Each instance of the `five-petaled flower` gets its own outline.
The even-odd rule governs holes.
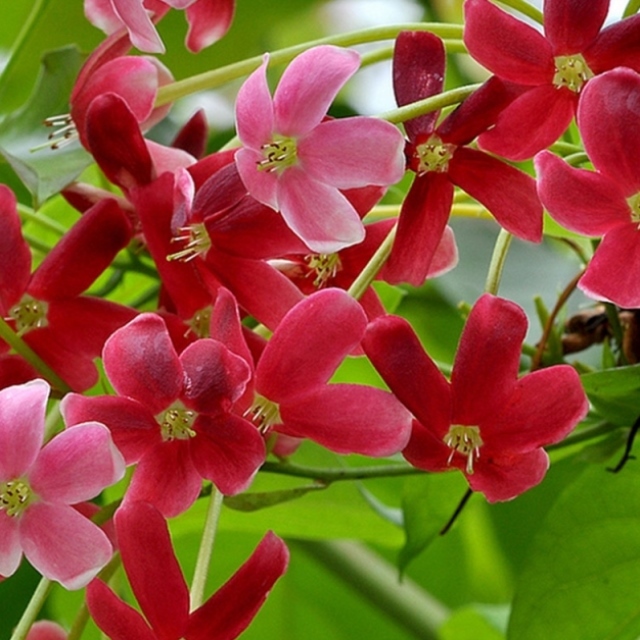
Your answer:
[[[521,349],[527,326],[526,316],[518,305],[486,293],[477,301],[470,314],[461,338],[450,381],[446,379],[422,347],[411,327],[404,319],[393,316],[379,318],[372,322],[362,343],[366,352],[388,385],[414,416],[412,436],[402,455],[416,467],[435,472],[456,468],[464,473],[472,490],[484,493],[489,502],[509,500],[539,483],[547,471],[549,459],[542,447],[562,440],[587,413],[588,403],[576,371],[568,365],[557,365],[518,378]]]

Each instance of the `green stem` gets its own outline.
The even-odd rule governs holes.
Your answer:
[[[367,264],[349,288],[348,293],[358,301],[371,284],[379,272],[390,255],[394,240],[397,227],[397,223],[392,228]]]
[[[544,20],[542,12],[533,6],[523,0],[499,0],[501,4],[514,9],[525,15],[540,24],[543,24]]]
[[[18,203],[17,207],[20,218],[24,221],[30,221],[49,231],[50,231],[62,237],[67,231],[67,229],[56,221],[40,213],[36,213],[33,209],[22,204]]]
[[[190,592],[190,610],[193,611],[200,607],[204,600],[204,591],[212,554],[219,519],[223,500],[223,494],[213,486],[212,490],[203,533],[197,559],[196,566]]]
[[[288,545],[303,551],[317,562],[326,570],[332,573],[353,588],[354,592],[371,603],[378,613],[385,615],[416,638],[420,640],[429,640],[439,638],[438,629],[446,621],[450,614],[448,608],[407,577],[399,581],[397,568],[359,543],[348,541],[325,541],[287,540]]]
[[[310,467],[288,462],[276,462],[266,461],[259,470],[266,472],[310,479],[327,484],[337,481],[347,481],[424,474],[422,470],[406,464],[396,464],[378,465],[365,467],[337,468]]]
[[[409,23],[404,24],[371,28],[355,32],[334,35],[272,52],[269,57],[269,65],[275,65],[287,63],[301,53],[312,47],[324,44],[332,44],[340,46],[347,46],[396,38],[401,31],[429,31],[443,38],[462,39],[462,25],[431,23]],[[160,87],[157,96],[155,106],[160,106],[196,92],[217,87],[236,79],[248,75],[261,65],[264,57],[259,55],[207,72],[200,74]]]
[[[47,598],[52,587],[52,582],[48,579],[43,577],[36,588],[33,595],[18,624],[15,628],[11,636],[10,640],[24,640],[26,637],[38,614]]]
[[[0,339],[3,340],[13,348],[16,353],[20,355],[37,370],[38,370],[47,381],[63,395],[71,390],[69,385],[56,374],[19,336],[15,333],[7,322],[0,316]]]
[[[485,291],[494,295],[497,295],[509,247],[512,239],[512,235],[502,228],[496,240],[490,264],[485,286]]]
[[[624,18],[628,17],[637,13],[640,8],[640,0],[629,0],[629,1],[622,15],[623,19]]]

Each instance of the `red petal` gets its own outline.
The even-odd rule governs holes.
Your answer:
[[[560,3],[556,0],[544,0],[544,31],[553,48],[554,56],[574,54],[581,52],[595,40],[606,18],[610,4],[609,0],[590,0],[587,7],[584,0],[564,0]]]
[[[593,44],[583,51],[584,57],[592,71],[596,74],[618,67],[628,67],[640,72],[640,15],[634,15],[614,23],[604,29],[596,39]]]

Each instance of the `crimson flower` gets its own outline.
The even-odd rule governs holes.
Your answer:
[[[509,500],[541,482],[550,463],[542,447],[562,440],[587,413],[588,403],[575,370],[567,365],[557,365],[518,378],[521,347],[527,328],[526,316],[518,305],[486,293],[477,301],[468,318],[457,352],[450,381],[446,379],[423,349],[411,326],[402,318],[391,316],[379,318],[372,322],[363,341],[365,351],[389,387],[414,416],[411,440],[402,453],[410,463],[419,468],[434,472],[457,468],[464,473],[472,490],[484,493],[489,502]]]
[[[488,0],[466,0],[464,5],[465,17],[464,43],[475,59],[501,79],[521,85],[520,94],[500,115],[495,126],[478,138],[482,148],[513,160],[523,160],[554,143],[572,121],[583,88],[593,76],[618,66],[628,66],[640,71],[640,15],[635,15],[601,30],[609,8],[609,0],[545,0],[543,8],[544,20],[544,35],[497,7]]]
[[[462,104],[459,108],[437,125],[438,111],[407,120],[405,127],[409,140],[406,150],[409,168],[416,172],[416,176],[402,206],[392,253],[382,272],[382,278],[391,283],[407,282],[416,286],[423,284],[444,234],[452,205],[454,186],[458,186],[485,206],[503,227],[522,239],[539,242],[542,234],[542,210],[532,177],[490,155],[466,146],[492,123],[500,107],[509,97],[509,93],[500,82],[489,82]],[[394,54],[394,88],[398,105],[403,106],[440,93],[443,87],[445,67],[445,51],[441,39],[429,32],[403,32],[397,37]]]
[[[262,437],[253,424],[231,412],[234,404],[244,393],[251,372],[248,363],[216,339],[203,339],[192,342],[178,356],[163,318],[146,312],[115,332],[106,343],[103,353],[104,369],[118,396],[85,396],[70,393],[62,400],[61,409],[68,424],[97,419],[107,425],[128,464],[138,463],[126,499],[151,501],[167,518],[177,515],[190,507],[200,492],[203,478],[211,480],[223,494],[235,494],[247,488],[265,457],[265,445]]]
[[[634,308],[640,307],[640,284],[637,275],[640,270],[640,237],[638,228],[640,221],[640,139],[637,101],[640,94],[640,75],[631,69],[617,68],[591,80],[583,92],[578,111],[578,122],[585,149],[596,171],[573,168],[549,152],[542,152],[536,156],[535,163],[539,178],[538,185],[541,200],[553,218],[568,229],[590,236],[604,236],[579,283],[579,287],[588,295],[597,299],[610,301],[623,307]]]
[[[170,536],[165,520],[152,505],[142,502],[129,502],[116,511],[115,522],[122,562],[133,591],[144,616],[118,598],[108,586],[98,579],[91,582],[87,589],[87,606],[98,627],[112,640],[234,640],[248,626],[264,602],[275,582],[286,570],[289,554],[282,540],[269,531],[250,557],[231,578],[200,607],[189,613],[189,592],[171,544]]]
[[[333,120],[324,118],[338,91],[359,67],[359,55],[354,51],[326,45],[312,48],[295,58],[285,71],[272,98],[267,83],[266,72],[268,59],[245,81],[238,94],[236,104],[237,131],[243,146],[235,156],[238,171],[251,196],[281,213],[288,226],[315,252],[332,253],[364,239],[364,229],[356,210],[340,190],[376,185],[387,186],[400,180],[403,173],[402,136],[396,127],[382,120],[360,116]]]
[[[50,386],[44,380],[35,380],[25,384],[6,388],[0,391],[0,540],[0,575],[9,577],[17,570],[24,552],[29,561],[44,577],[60,582],[66,589],[78,589],[86,585],[112,557],[112,546],[104,532],[72,506],[95,497],[106,487],[120,480],[124,474],[124,460],[114,445],[108,430],[103,424],[87,422],[59,433],[43,447],[46,404]]]

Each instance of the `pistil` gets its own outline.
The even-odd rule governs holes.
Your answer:
[[[258,162],[258,169],[264,171],[280,173],[285,169],[297,163],[297,149],[295,140],[287,137],[279,137],[261,146],[263,159]]]
[[[26,294],[19,303],[10,308],[8,313],[9,319],[15,320],[17,335],[21,336],[33,329],[48,326],[47,316],[48,306],[46,302],[37,300]]]
[[[555,65],[555,74],[553,80],[553,84],[558,88],[565,87],[574,92],[579,93],[586,81],[594,76],[592,72],[581,54],[566,56],[558,56],[554,59]]]
[[[195,437],[196,433],[192,427],[196,417],[196,412],[187,409],[180,405],[175,405],[166,411],[160,421],[161,433],[164,442],[176,440],[185,440]]]
[[[257,425],[260,431],[264,433],[268,431],[273,425],[282,423],[278,404],[261,395],[256,393],[253,403],[244,415],[249,417]]]
[[[0,511],[5,511],[8,516],[13,517],[19,516],[27,507],[32,497],[32,492],[30,486],[23,480],[17,479],[0,483]]]
[[[322,288],[330,279],[335,277],[337,273],[342,267],[339,255],[336,253],[332,254],[310,254],[304,258],[312,272],[311,273],[315,272],[315,278],[313,283],[316,288]]]
[[[419,175],[423,175],[429,172],[436,172],[443,173],[448,171],[449,162],[453,156],[456,148],[453,144],[444,143],[437,135],[432,135],[426,142],[418,143],[415,148],[411,162],[411,168]]]
[[[452,449],[452,450],[447,462],[450,465],[456,451],[467,458],[466,471],[469,475],[473,473],[473,469],[474,459],[480,458],[480,449],[483,443],[480,433],[479,427],[475,426],[452,425],[443,439],[446,445]]]

